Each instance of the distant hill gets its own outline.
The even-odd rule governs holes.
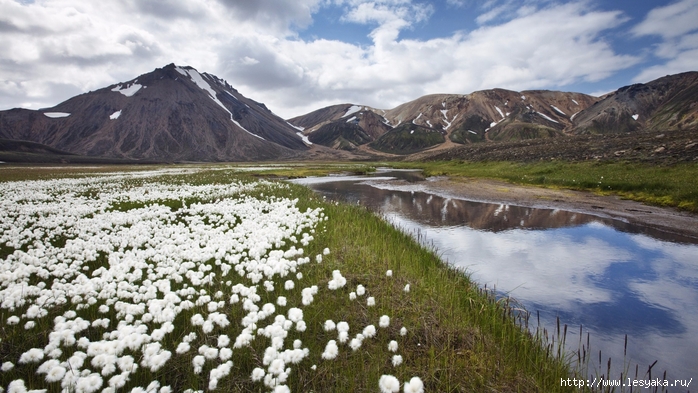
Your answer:
[[[630,132],[640,130],[668,131],[694,128],[698,128],[698,72],[689,72],[663,77],[645,84],[637,84],[620,88],[575,117],[574,127],[570,131],[574,134],[597,134],[623,132]]]
[[[461,145],[494,142],[511,142],[555,138],[587,134],[603,134],[638,131],[668,131],[686,129],[698,129],[698,71],[664,77],[648,83],[624,87],[601,98],[578,93],[538,90],[517,92],[503,89],[483,90],[464,95],[446,94],[427,95],[387,110],[378,109],[356,104],[344,104],[327,107],[288,120],[292,125],[300,126],[310,141],[338,149],[370,151],[406,155],[421,151],[451,149]]]
[[[0,139],[33,142],[64,152],[85,156],[140,160],[171,161],[245,161],[296,157],[308,149],[297,130],[261,104],[243,96],[225,81],[211,74],[201,73],[190,67],[181,67],[171,64],[128,81],[76,96],[54,107],[40,110],[14,109],[0,112]]]
[[[596,102],[597,98],[583,94],[548,91],[530,91],[518,92],[501,89],[493,89],[475,92],[467,95],[441,94],[424,96],[389,110],[383,110],[361,105],[345,104],[332,106],[287,120],[292,124],[303,128],[303,132],[312,142],[335,148],[352,150],[365,144],[376,150],[391,153],[406,154],[440,145],[464,144],[481,142],[555,137],[564,135],[565,130],[573,125],[574,116]],[[315,137],[316,133],[320,133],[322,138]]]

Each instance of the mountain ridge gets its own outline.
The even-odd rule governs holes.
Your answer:
[[[461,146],[535,140],[557,140],[577,135],[598,135],[651,131],[698,130],[698,71],[666,76],[650,82],[622,87],[601,97],[595,97],[581,93],[546,90],[516,91],[498,88],[477,91],[467,94],[429,94],[387,110],[349,103],[332,105],[286,120],[276,115],[263,104],[244,96],[225,80],[190,67],[171,64],[132,79],[76,96],[53,107],[36,110],[16,108],[0,112],[0,151],[10,151],[54,154],[62,160],[78,157],[98,157],[117,160],[159,162],[291,160],[318,159],[362,159],[433,155]]]

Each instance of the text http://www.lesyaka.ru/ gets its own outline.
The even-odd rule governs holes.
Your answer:
[[[561,378],[560,380],[561,386],[565,386],[582,388],[587,387],[595,388],[602,387],[636,387],[640,388],[663,387],[682,387],[686,388],[690,386],[693,378],[687,379],[679,379],[671,380],[658,378],[652,379],[633,379],[629,378],[625,379],[617,379],[595,378],[591,379],[569,378],[565,379]]]

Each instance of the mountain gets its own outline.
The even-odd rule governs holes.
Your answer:
[[[458,146],[488,142],[514,142],[584,135],[607,134],[644,131],[698,130],[698,71],[664,77],[648,83],[623,87],[600,98],[579,93],[539,90],[517,92],[503,89],[483,90],[464,95],[446,94],[427,95],[388,110],[377,109],[358,104],[344,104],[327,107],[287,121],[298,127],[311,142],[338,149],[405,155],[427,150],[434,151],[454,148]]]
[[[698,127],[698,72],[687,72],[663,77],[645,84],[639,84],[623,87],[605,96],[603,100],[599,101],[577,116],[574,120],[573,134],[597,134],[623,132],[630,132],[640,130],[668,131]]]
[[[584,94],[549,91],[530,91],[518,92],[501,89],[493,89],[475,92],[467,95],[444,94],[428,95],[387,110],[377,109],[362,105],[346,104],[330,106],[287,121],[301,128],[310,141],[330,147],[351,150],[363,145],[382,152],[398,154],[407,154],[441,145],[446,147],[461,144],[491,141],[557,137],[564,135],[565,130],[572,127],[574,117],[598,99]]]
[[[635,153],[675,150],[680,158],[685,156],[686,146],[695,146],[692,135],[698,128],[698,71],[667,76],[648,83],[623,87],[602,97],[595,97],[579,93],[541,90],[515,91],[496,88],[465,94],[437,94],[427,95],[387,110],[349,103],[330,106],[285,121],[277,116],[263,104],[245,97],[224,80],[192,68],[171,64],[131,80],[79,95],[53,107],[39,110],[15,109],[0,111],[0,161],[84,162],[105,160],[115,162],[246,161],[290,159],[326,160],[367,159],[393,155],[434,156],[459,148],[463,153],[448,153],[444,156],[467,158],[468,154],[508,159],[508,146],[517,150],[517,157],[558,157],[546,147],[569,145],[564,140],[576,137],[590,149],[575,152],[574,144],[561,156],[599,157],[595,142],[615,147],[612,156],[628,157]],[[646,141],[646,147],[625,148],[631,142],[615,143],[621,139],[589,139],[585,137],[679,131],[686,135],[663,147]],[[532,144],[545,150],[544,154],[527,148]]]
[[[128,81],[76,96],[51,108],[38,110],[16,109],[0,111],[0,139],[38,143],[52,149],[83,156],[156,161],[246,161],[298,157],[309,149],[296,129],[266,108],[264,104],[246,98],[225,81],[209,73],[200,73],[192,67],[181,67],[171,64]]]

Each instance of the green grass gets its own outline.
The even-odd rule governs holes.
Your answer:
[[[300,186],[271,184],[246,193],[253,196],[297,198],[300,210],[321,207],[329,219],[319,224],[313,234],[315,238],[305,250],[311,258],[328,246],[332,252],[319,264],[312,262],[302,268],[303,278],[296,281],[296,290],[290,293],[279,287],[272,292],[259,291],[263,303],[272,302],[281,294],[289,297],[289,304],[300,304],[300,288],[318,284],[320,291],[311,305],[304,308],[304,317],[309,329],[302,334],[293,331],[286,340],[286,348],[298,337],[312,354],[293,369],[288,384],[293,392],[378,392],[378,379],[384,374],[394,375],[403,382],[415,375],[423,379],[427,392],[573,392],[574,388],[560,386],[560,380],[571,375],[568,363],[556,355],[549,344],[522,327],[524,320],[517,317],[506,299],[497,299],[490,293],[478,288],[463,272],[450,268],[433,252],[362,207],[325,202],[310,190]],[[125,387],[144,386],[156,379],[178,391],[188,387],[206,389],[207,379],[193,374],[191,364],[192,353],[201,344],[216,345],[217,334],[209,336],[199,334],[187,356],[174,355],[163,370],[153,373],[143,367]],[[253,368],[259,366],[268,340],[258,337],[250,348],[233,351],[233,373],[220,381],[218,390],[228,392],[250,392],[265,391],[261,383],[251,383],[250,376]],[[353,352],[345,345],[340,345],[340,355],[332,361],[321,360],[319,356],[328,340],[336,338],[337,332],[325,332],[322,327],[326,319],[349,322],[351,338],[369,323],[378,326],[379,317],[386,314],[392,318],[388,329],[378,328],[378,336],[365,340],[359,351]],[[0,326],[0,361],[12,360],[16,362],[23,349],[45,345],[47,338],[33,329],[31,333],[20,326]],[[173,183],[185,182],[196,184],[224,182],[251,177],[222,170],[212,170],[192,175],[165,176],[158,180]],[[3,387],[16,377],[24,377],[29,387],[41,385],[42,376],[33,374],[30,366],[17,365],[12,371],[0,374]],[[245,313],[240,308],[228,307],[225,311],[232,325],[215,333],[227,333],[233,340],[241,328],[237,324]],[[352,301],[347,296],[359,283],[367,287],[367,296],[375,296],[376,307],[366,307],[365,296]],[[329,292],[327,283],[335,269],[339,269],[348,280],[346,288]],[[395,339],[405,363],[395,369],[386,343]],[[101,317],[116,318],[113,309],[106,315],[96,313],[97,305],[78,311],[78,315],[90,320]],[[175,321],[175,326],[186,325],[193,314],[206,311],[201,307],[182,312]],[[64,308],[37,321],[41,329],[50,330],[52,318],[71,308],[67,303]],[[212,294],[219,290],[224,291],[223,299],[230,297],[228,285],[216,282],[207,291]],[[162,346],[173,351],[181,337],[168,334]],[[90,327],[81,334],[97,340],[105,329]],[[14,313],[0,309],[0,319],[4,321]],[[409,329],[405,338],[398,335],[402,325]],[[201,376],[208,376],[212,363],[207,363]],[[126,210],[137,206],[120,205],[113,208]],[[394,270],[393,277],[385,277],[388,269]],[[411,287],[409,294],[403,290],[408,282]],[[56,385],[48,391],[59,391]]]
[[[488,162],[436,161],[438,162],[390,163],[390,166],[402,168],[422,168],[427,176],[445,175],[463,177],[499,179],[518,184],[524,184],[555,188],[564,188],[591,191],[603,194],[615,194],[625,198],[655,205],[675,207],[698,214],[698,164],[680,164],[669,166],[661,166],[638,163],[616,162],[612,163],[562,162],[527,163],[501,162]]]

